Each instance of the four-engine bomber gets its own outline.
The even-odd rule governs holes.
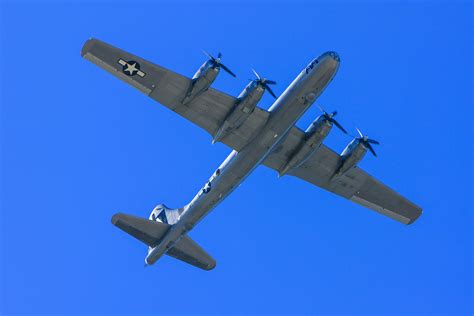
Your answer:
[[[84,45],[81,54],[87,59],[143,92],[150,97],[204,129],[212,136],[214,142],[221,141],[234,149],[215,171],[190,202],[180,208],[172,209],[160,204],[153,210],[148,219],[122,213],[115,214],[112,218],[112,223],[148,246],[148,254],[145,259],[146,265],[153,264],[165,254],[205,270],[213,269],[217,262],[189,236],[189,232],[213,209],[232,192],[260,165],[264,165],[276,171],[281,175],[289,174],[314,184],[358,204],[369,208],[405,224],[413,223],[421,214],[422,209],[356,166],[368,149],[375,155],[372,145],[379,143],[365,136],[358,130],[359,136],[353,140],[340,155],[324,145],[324,140],[334,125],[346,133],[345,129],[333,118],[337,112],[329,113],[325,111],[304,132],[294,125],[330,83],[338,70],[340,59],[337,53],[329,51],[312,60],[297,76],[278,98],[268,86],[276,82],[261,77],[254,71],[257,78],[248,84],[237,98],[210,87],[221,68],[235,76],[221,61],[221,53],[215,58],[206,53],[209,58],[191,79],[96,39],[90,39]],[[256,107],[265,90],[277,99],[267,110]]]

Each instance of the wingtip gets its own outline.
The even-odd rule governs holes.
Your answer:
[[[117,223],[120,219],[120,215],[121,217],[122,213],[117,213],[113,215],[111,219],[111,223],[115,226],[117,226]]]
[[[83,45],[83,46],[81,50],[81,57],[83,57],[90,51],[92,47],[97,41],[96,39],[91,37],[87,40],[86,41]]]
[[[412,224],[420,218],[423,212],[423,209],[419,208],[421,209],[418,209],[418,214],[414,217],[410,219],[411,220],[407,222],[406,225],[410,225]]]
[[[203,269],[207,271],[213,270],[216,266],[216,261],[213,262],[213,263],[209,265],[205,268]]]

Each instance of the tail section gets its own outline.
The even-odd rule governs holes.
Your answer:
[[[185,208],[175,209],[171,209],[167,207],[167,206],[163,204],[160,204],[154,208],[149,217],[149,220],[160,222],[167,224],[173,225],[177,223],[181,214],[183,213],[184,209]]]
[[[172,248],[168,250],[167,255],[168,255],[177,259],[185,262],[199,268],[206,270],[212,270],[216,265],[216,261],[212,257],[187,235],[186,235],[176,242]]]
[[[112,224],[116,226],[144,243],[150,247],[156,247],[166,234],[170,228],[171,225],[166,224],[161,222],[149,220],[131,215],[120,213],[116,213],[112,218]]]
[[[161,203],[151,213],[149,219],[147,219],[121,213],[115,214],[112,218],[112,224],[116,226],[142,242],[149,246],[149,253],[159,249],[157,248],[165,249],[166,245],[161,245],[164,243],[168,244],[170,239],[173,234],[168,234],[178,222],[183,209],[170,209]],[[177,259],[205,270],[212,270],[216,265],[215,260],[209,255],[196,243],[189,237],[189,236],[184,235],[173,241],[173,246],[165,251],[166,254]],[[165,239],[169,239],[167,241],[162,243]]]

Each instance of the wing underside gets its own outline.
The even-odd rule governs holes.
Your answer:
[[[310,158],[297,168],[289,172],[289,175],[295,176],[306,181],[389,217],[405,224],[409,224],[413,222],[422,214],[422,209],[398,193],[370,175],[358,167],[354,167],[343,175],[337,178],[331,179],[339,164],[340,156],[332,150],[322,144],[321,146]],[[275,170],[279,171],[288,160],[293,152],[304,137],[304,132],[294,126],[288,136],[278,148],[265,160],[263,164]]]
[[[96,39],[89,39],[82,48],[81,55],[86,59],[139,90],[161,104],[192,122],[206,131],[213,136],[217,131],[235,104],[236,98],[215,89],[210,88],[206,91],[185,105],[181,103],[191,83],[191,79],[160,66]],[[224,138],[221,142],[238,151],[246,144],[265,123],[268,118],[268,112],[257,107],[243,124]]]

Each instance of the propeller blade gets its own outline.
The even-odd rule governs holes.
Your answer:
[[[219,64],[222,68],[223,69],[228,73],[234,77],[236,77],[236,76],[231,70],[221,63]]]
[[[254,73],[258,80],[261,80],[261,78],[257,72],[252,68],[253,69],[251,69],[253,73]]]
[[[270,80],[266,80],[265,83],[268,84],[273,84],[271,85],[277,84],[276,81]]]
[[[328,119],[328,120],[338,127],[338,128],[346,134],[348,133],[335,119],[331,118]]]
[[[277,98],[273,91],[271,89],[267,84],[264,84],[264,86],[269,93],[276,99]]]
[[[370,144],[371,143],[366,142],[365,144],[367,147],[376,158],[377,156],[374,150]]]
[[[361,131],[356,127],[356,129],[361,138],[365,138],[364,137]]]
[[[222,56],[221,52],[218,53],[218,58],[221,58]]]
[[[318,107],[323,114],[321,115],[327,119],[331,119],[330,118],[328,114],[322,107],[323,106],[318,105]]]
[[[378,144],[376,145],[380,144],[378,141],[370,139],[367,139],[367,142],[373,144]]]
[[[337,110],[335,111],[333,111],[332,116],[336,116],[338,112]]]
[[[210,60],[214,62],[216,61],[214,57],[204,50],[201,51],[210,59]]]

